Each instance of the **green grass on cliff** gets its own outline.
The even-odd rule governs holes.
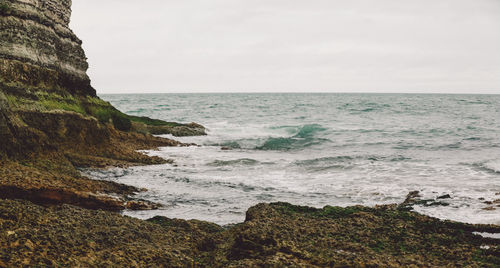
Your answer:
[[[38,93],[37,96],[41,105],[48,110],[59,110],[70,111],[86,115],[86,111],[82,103],[81,99],[75,97],[71,95],[67,95],[63,96],[58,94],[50,93]]]
[[[22,104],[21,103],[20,99],[19,99],[16,97],[12,95],[5,95],[10,106],[15,107],[17,107]]]
[[[79,102],[68,102],[60,101],[49,99],[42,99],[44,100],[40,100],[40,104],[49,110],[61,110],[70,111],[82,114],[85,114],[85,111]]]
[[[92,106],[88,107],[89,114],[93,116],[103,123],[107,123],[112,122],[115,128],[123,131],[127,131],[131,129],[131,121],[126,114],[124,114],[113,107],[114,106],[109,105],[107,106]]]
[[[103,124],[112,123],[117,130],[127,131],[131,129],[131,122],[127,115],[124,114],[115,108],[109,103],[98,98],[89,96],[77,98],[71,95],[63,96],[56,94],[47,93],[40,96],[39,97],[41,105],[50,110],[62,110],[76,112],[85,115],[94,117]]]
[[[17,109],[53,110],[59,110],[75,112],[87,116],[95,117],[99,121],[104,124],[112,123],[117,130],[128,131],[132,128],[132,122],[141,123],[150,126],[167,126],[171,127],[182,126],[182,124],[143,117],[126,115],[118,110],[109,103],[97,97],[78,97],[71,95],[61,95],[56,93],[38,92],[29,98],[21,96],[10,95],[6,95],[8,101],[11,106]]]
[[[120,112],[109,103],[95,97],[77,97],[70,95],[61,95],[54,93],[38,92],[30,98],[12,95],[5,95],[8,101],[10,106],[16,109],[23,110],[44,110],[48,111],[57,110],[76,112],[85,116],[90,116],[94,117],[103,124],[112,123],[118,130],[127,131],[131,129],[131,122],[127,115]]]

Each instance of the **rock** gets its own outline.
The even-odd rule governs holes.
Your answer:
[[[417,198],[421,197],[419,191],[411,191],[407,196],[405,200],[402,204],[399,205],[399,208],[408,210],[412,208],[412,206],[417,205],[426,206],[424,207],[439,206],[449,206],[450,204],[445,202],[439,201],[437,201],[433,199],[427,199],[421,200]],[[445,199],[450,198],[452,197],[448,195],[444,195],[437,198],[438,199]]]
[[[187,264],[194,264],[195,251],[198,241],[205,236],[202,231],[191,234],[191,230],[185,230],[181,228],[164,228],[158,225],[140,220],[122,216],[117,213],[83,209],[66,205],[55,207],[45,207],[37,206],[25,201],[0,200],[0,258],[4,263],[3,267],[13,267],[34,266],[51,267],[55,266],[68,267],[131,267],[134,262],[139,267],[183,267]],[[5,226],[14,226],[19,233],[17,240],[1,236]]]
[[[112,166],[123,167],[144,164],[164,164],[172,161],[141,154],[137,150],[152,149],[161,146],[188,146],[179,142],[127,131],[132,126],[128,117],[97,97],[86,72],[88,67],[86,56],[81,46],[81,42],[70,29],[71,0],[10,0],[1,2],[0,25],[0,197],[26,199],[39,204],[56,204],[65,203],[96,209],[120,210],[126,208],[129,195],[139,190],[108,182],[101,182],[82,177],[76,167],[89,167],[104,168]],[[133,203],[128,205],[137,209],[142,207],[150,209],[150,205]],[[192,129],[203,127],[195,123],[184,126]]]
[[[497,209],[494,207],[489,206],[491,207],[486,207],[481,210],[483,210],[488,211],[492,211]]]
[[[206,130],[202,125],[194,123],[184,124],[177,123],[171,122],[166,122],[161,120],[148,118],[149,117],[139,117],[129,116],[132,121],[132,130],[137,132],[142,133],[157,135],[171,134],[171,135],[179,137],[190,136],[203,136],[207,135]]]
[[[32,241],[28,239],[25,243],[26,248],[27,246],[32,252],[35,248],[35,243],[34,245]]]
[[[88,66],[85,54],[81,46],[82,43],[69,28],[69,24],[71,13],[71,1],[67,0],[13,0],[3,3],[8,5],[9,11],[8,16],[0,14],[0,33],[2,37],[0,41],[0,86],[6,89],[10,91],[25,91],[26,87],[32,90],[68,92],[74,94],[95,96],[97,92],[90,86],[90,80],[86,73]],[[1,85],[9,84],[9,88]]]
[[[189,125],[179,125],[177,126],[147,126],[148,132],[151,134],[155,135],[170,134],[177,137],[194,136],[203,136],[207,135],[204,127],[193,127]]]
[[[373,208],[358,206],[345,208],[329,206],[320,209],[283,203],[259,204],[249,209],[245,222],[223,228],[215,224],[196,220],[185,220],[156,217],[145,221],[124,216],[113,212],[89,210],[67,205],[52,207],[38,206],[26,201],[0,200],[0,259],[4,267],[16,267],[43,263],[47,266],[80,267],[110,266],[129,267],[287,267],[328,267],[332,266],[353,267],[494,267],[500,259],[494,247],[481,249],[480,245],[494,245],[492,239],[472,234],[478,232],[499,233],[499,225],[474,225],[441,220],[399,209],[397,205],[386,205]],[[17,237],[4,235],[6,231],[16,229]]]
[[[154,203],[144,200],[132,200],[125,203],[125,207],[126,209],[135,210],[153,210],[162,207],[162,205],[160,204]]]
[[[420,197],[420,192],[418,191],[411,191],[413,192],[409,192],[404,201],[401,205],[406,206],[406,205],[410,205],[416,202],[418,197]]]

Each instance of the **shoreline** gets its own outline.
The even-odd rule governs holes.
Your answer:
[[[263,192],[275,197],[264,200],[258,200],[253,196],[259,196],[263,191],[249,187],[256,187],[257,183],[247,183],[243,180],[231,181],[228,177],[239,172],[238,170],[247,166],[234,165],[234,172],[227,171],[229,176],[213,177],[215,173],[208,173],[204,175],[190,174],[188,172],[204,172],[206,166],[215,170],[219,167],[212,164],[215,159],[223,159],[216,161],[236,162],[245,154],[246,150],[237,150],[237,156],[230,155],[218,146],[208,145],[195,148],[169,148],[144,152],[150,155],[161,156],[174,155],[179,158],[183,158],[187,156],[179,152],[189,151],[188,156],[197,155],[194,159],[175,161],[175,166],[168,165],[150,168],[146,167],[138,167],[126,172],[122,171],[86,173],[93,178],[102,179],[109,175],[112,181],[133,185],[137,187],[146,187],[151,186],[154,194],[144,194],[141,198],[152,200],[165,200],[165,206],[173,206],[170,211],[160,210],[157,214],[136,212],[125,213],[125,215],[145,219],[158,215],[186,219],[195,219],[214,222],[221,225],[240,223],[244,218],[244,214],[247,208],[263,202],[288,202],[293,204],[321,208],[327,205],[334,205],[344,207],[358,205],[372,207],[403,202],[406,194],[402,195],[398,193],[385,201],[377,202],[372,199],[357,203],[351,200],[347,204],[334,201],[326,202],[316,197],[308,197],[296,196],[292,198],[277,198],[279,192]],[[421,191],[414,211],[424,215],[441,219],[473,224],[499,224],[496,214],[500,206],[500,192],[493,196],[487,195],[475,200],[480,206],[474,206],[478,214],[471,214],[467,217],[463,217],[468,211],[458,211],[461,213],[453,216],[452,213],[461,209],[453,200],[459,197],[451,190],[447,192],[431,195],[427,192]],[[200,204],[196,203],[199,198],[212,192],[204,192],[200,187],[215,187],[220,190],[243,187],[252,189],[245,193],[250,201],[235,201],[226,206],[225,197],[232,194],[223,193],[207,200],[206,209],[223,218],[219,220],[202,209],[206,206],[200,199]],[[222,153],[204,162],[203,158],[207,152],[218,152]],[[245,174],[246,169],[242,173],[242,178],[250,182],[254,178]],[[258,158],[249,156],[251,161],[265,161]],[[370,198],[369,192],[355,200],[359,201],[363,197]],[[202,140],[183,139],[183,141],[197,141],[203,144]],[[418,187],[411,187],[410,191],[414,189],[423,189]],[[269,186],[264,181],[262,188]],[[142,175],[152,176],[149,180]],[[258,174],[254,180],[260,181]],[[208,147],[212,149],[207,150],[201,147]],[[193,199],[193,204],[186,204]],[[196,193],[189,196],[190,191]],[[196,162],[196,166],[189,165]],[[156,183],[159,179],[163,183]],[[248,165],[251,169],[254,165]]]
[[[66,199],[58,199],[56,203],[39,205],[26,201],[0,199],[0,249],[0,266],[36,265],[93,266],[123,265],[128,266],[162,265],[172,267],[183,267],[187,264],[202,267],[225,266],[253,266],[280,265],[318,267],[336,265],[358,266],[369,265],[396,267],[409,265],[440,266],[444,265],[493,267],[499,263],[500,239],[484,237],[478,233],[500,233],[500,225],[470,224],[440,220],[411,211],[411,205],[418,202],[418,192],[412,192],[401,205],[338,207],[326,206],[320,209],[283,203],[258,204],[247,210],[245,222],[224,226],[204,221],[174,219],[158,216],[145,220],[135,219],[115,212],[102,210],[117,210],[101,206],[90,210],[69,205]],[[82,162],[102,168],[109,166],[110,161],[100,162],[95,157]],[[136,209],[156,209],[139,200]],[[128,196],[140,188],[112,183],[121,187],[133,187],[124,192]],[[90,179],[91,184],[104,182]],[[132,165],[145,165],[143,161]],[[125,168],[124,162],[116,162]],[[120,237],[116,242],[109,239]],[[153,164],[166,161],[155,160]],[[75,237],[71,239],[66,234],[71,234]]]
[[[375,265],[389,267],[397,267],[409,265],[440,266],[471,266],[493,267],[498,264],[499,240],[481,236],[476,233],[500,233],[500,225],[472,225],[440,220],[407,211],[403,205],[388,205],[371,208],[359,206],[343,208],[327,206],[321,209],[293,205],[285,203],[258,204],[248,210],[245,222],[225,227],[203,221],[171,219],[163,217],[156,217],[146,220],[140,220],[101,210],[89,210],[67,205],[44,207],[25,201],[0,200],[0,241],[3,248],[0,252],[0,266],[21,265],[105,266],[112,265],[140,266],[153,265],[180,267],[191,265],[202,267],[280,265],[318,267],[336,265],[358,266],[363,265]]]
[[[79,168],[125,167],[169,163],[167,159],[146,155],[138,151],[167,146],[194,146],[170,139],[156,137],[152,134],[171,134],[175,136],[206,135],[205,128],[197,123],[182,124],[126,114],[98,97],[87,74],[88,64],[81,41],[69,27],[71,15],[71,0],[7,0],[0,4],[0,146],[0,267],[276,267],[356,267],[447,266],[500,267],[500,241],[476,233],[500,233],[500,225],[468,224],[440,220],[410,211],[411,204],[418,202],[418,193],[411,193],[404,203],[371,207],[355,206],[346,207],[326,206],[320,209],[280,202],[256,204],[247,210],[245,221],[224,228],[211,222],[174,219],[158,216],[143,221],[116,213],[125,209],[154,210],[160,205],[135,198],[134,194],[145,189],[107,181],[93,180],[81,175]]]

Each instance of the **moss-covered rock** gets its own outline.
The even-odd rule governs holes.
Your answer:
[[[500,232],[500,227],[492,225],[471,225],[445,221],[401,210],[395,205],[372,208],[362,207],[327,207],[323,209],[310,208],[283,203],[261,204],[249,209],[247,220],[243,223],[226,228],[210,223],[194,220],[190,221],[157,217],[144,221],[121,216],[116,213],[86,210],[65,205],[46,208],[24,201],[0,200],[0,265],[5,266],[16,266],[57,265],[63,266],[192,267],[499,267],[499,241],[472,234],[476,231]]]

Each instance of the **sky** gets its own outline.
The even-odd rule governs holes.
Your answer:
[[[90,66],[88,73],[98,94],[113,93],[254,92],[352,92],[425,93],[500,93],[500,0],[166,0],[73,0],[71,28],[82,40]]]

